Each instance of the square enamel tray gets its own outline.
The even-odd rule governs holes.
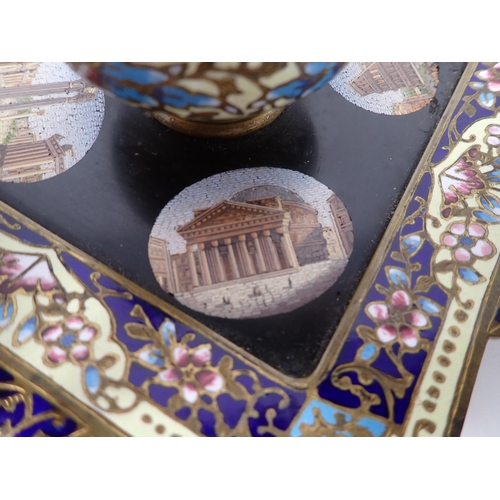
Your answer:
[[[100,436],[447,436],[460,434],[477,371],[488,338],[499,334],[497,270],[500,244],[500,99],[500,66],[493,63],[469,63],[466,68],[408,184],[366,271],[314,369],[303,377],[288,375],[264,362],[172,304],[119,274],[2,202],[0,207],[0,436]],[[221,383],[192,400],[185,397],[184,386],[197,377],[215,377]],[[74,333],[57,362],[48,357],[50,338],[64,328]],[[160,384],[157,373],[176,369],[176,383]],[[188,359],[179,362],[181,351]]]

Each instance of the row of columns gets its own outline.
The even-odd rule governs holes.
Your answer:
[[[192,245],[187,245],[187,257],[193,288],[219,283],[280,270],[284,268],[290,268],[299,267],[299,265],[290,236],[286,228],[280,228],[276,231],[279,236],[277,243],[279,248],[274,241],[270,230],[257,231],[246,235],[239,235],[236,239],[230,238]],[[249,242],[253,242],[253,259],[249,249]],[[227,252],[221,253],[221,241],[224,245]],[[228,265],[230,274],[226,271],[225,260]],[[280,259],[279,250],[280,249],[284,259]],[[199,264],[200,277],[198,273],[197,260]]]
[[[11,98],[36,96],[63,93],[77,92],[82,90],[85,88],[85,84],[82,80],[73,82],[69,81],[65,82],[53,82],[45,84],[40,84],[11,87],[0,88],[0,98]]]
[[[25,109],[30,106],[31,107],[35,107],[37,108],[59,104],[76,103],[86,102],[88,101],[95,100],[95,93],[92,92],[86,93],[83,92],[71,97],[63,97],[43,99],[29,102],[30,103],[23,102],[4,105],[0,105],[0,112],[8,112]]]
[[[6,151],[3,167],[4,171],[25,167],[36,166],[54,161],[46,140],[42,140],[24,144],[8,145]]]
[[[22,113],[20,114],[12,114],[8,115],[0,116],[0,121],[13,120],[18,120],[24,118],[26,118],[32,116],[40,116],[45,114],[45,110],[41,110],[39,111]]]
[[[0,74],[16,74],[28,71],[32,71],[37,69],[39,64],[38,62],[25,63],[15,62],[2,62],[0,65]]]
[[[12,145],[8,144],[5,149],[5,154],[0,163],[0,176],[2,180],[24,179],[36,174],[40,174],[50,172],[59,173],[63,170],[64,164],[64,151],[58,144],[56,138],[52,137],[44,140],[25,142],[18,142]],[[42,171],[37,168],[43,164],[53,164],[45,167]]]
[[[39,63],[35,62],[36,63],[0,63],[0,79],[3,80],[4,86],[12,88],[24,84],[28,84],[35,76]]]

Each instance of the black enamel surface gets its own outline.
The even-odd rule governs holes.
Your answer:
[[[329,86],[291,106],[269,127],[241,139],[218,141],[185,137],[166,128],[140,110],[132,108],[111,97],[107,97],[104,123],[99,137],[84,159],[64,174],[45,181],[29,184],[0,183],[0,199],[131,280],[174,305],[282,372],[297,377],[309,375],[317,364],[349,302],[374,252],[395,207],[451,95],[464,67],[463,63],[439,63],[440,79],[435,102],[418,112],[402,116],[379,115],[362,109],[348,102]],[[226,320],[207,316],[187,309],[160,288],[152,272],[148,258],[148,238],[156,218],[167,203],[185,187],[213,174],[234,169],[260,166],[290,168],[312,176],[332,189],[346,205],[354,225],[354,249],[347,268],[335,285],[319,298],[290,313],[257,320]]]

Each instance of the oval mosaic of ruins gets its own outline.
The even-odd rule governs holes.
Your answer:
[[[428,105],[434,97],[438,83],[438,68],[436,63],[426,62],[354,62],[346,65],[330,83],[333,89],[349,101],[369,111],[390,115],[403,115],[417,111]]]
[[[0,63],[0,180],[6,182],[33,182],[47,179],[66,171],[83,158],[98,136],[104,117],[104,93],[87,84],[64,63],[33,63]]]
[[[168,203],[159,215],[149,239],[149,257],[154,274],[164,290],[172,294],[185,306],[208,315],[227,318],[252,318],[269,316],[291,311],[318,297],[333,285],[345,268],[352,250],[353,240],[352,222],[342,201],[328,188],[311,177],[295,171],[275,168],[260,167],[230,171],[207,178],[186,188]]]

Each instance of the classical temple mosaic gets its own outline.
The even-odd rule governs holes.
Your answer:
[[[149,256],[154,273],[162,287],[188,307],[210,315],[229,318],[262,317],[287,312],[297,308],[322,294],[336,281],[344,269],[352,250],[353,238],[352,224],[344,204],[333,192],[312,178],[293,171],[278,169],[261,168],[227,172],[202,181],[186,189],[165,208],[154,227],[149,244]],[[206,193],[217,192],[216,197],[205,203]],[[216,190],[211,189],[215,183],[220,187]]]
[[[382,114],[395,115],[402,115],[417,111],[428,105],[434,97],[438,83],[438,69],[436,63],[424,62],[354,62],[345,66],[335,79],[330,82],[331,86],[344,97],[351,102],[367,110]]]
[[[102,92],[84,82],[63,63],[0,63],[0,180],[10,182],[31,182],[46,179],[62,173],[80,160],[86,153],[97,137],[104,117],[104,97]]]

